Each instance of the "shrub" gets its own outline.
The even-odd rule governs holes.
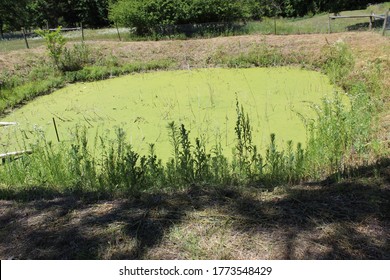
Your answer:
[[[72,49],[65,48],[63,54],[63,55],[60,60],[60,70],[65,72],[66,71],[77,71],[83,69],[83,67],[93,62],[91,56],[91,51],[87,45],[83,43],[79,44],[75,44]]]
[[[39,35],[43,37],[46,43],[46,46],[48,50],[50,58],[51,58],[54,63],[56,67],[60,68],[60,60],[62,53],[63,53],[66,41],[62,34],[61,33],[61,26],[59,26],[55,31],[43,30],[36,30],[35,32]]]
[[[110,5],[109,19],[120,24],[134,29],[138,35],[144,35],[158,33],[162,26],[182,24],[191,24],[213,22],[232,22],[248,18],[249,14],[247,7],[246,1],[233,0],[141,0],[120,0]]]
[[[324,72],[328,75],[330,79],[334,84],[343,85],[347,80],[348,76],[352,70],[355,64],[354,58],[352,53],[348,46],[342,41],[339,41],[331,45],[327,45],[323,51],[325,56],[325,61],[322,66]]]

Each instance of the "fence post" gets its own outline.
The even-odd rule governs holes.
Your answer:
[[[331,34],[331,18],[329,14],[328,17],[328,34]]]
[[[4,39],[3,28],[3,23],[1,19],[0,20],[0,38],[3,39]]]
[[[82,37],[82,41],[83,43],[85,39],[84,36],[84,32],[83,23],[80,24],[81,28]]]
[[[389,9],[385,15],[385,17],[383,27],[382,35],[384,36],[387,28],[388,19],[389,15],[389,11],[390,11]]]
[[[369,29],[371,32],[373,25],[373,14],[371,11],[371,14],[369,18],[370,22],[369,23]]]
[[[29,46],[25,31],[25,29],[23,26],[22,30],[25,42],[27,50],[28,48],[29,50]]]
[[[119,37],[119,41],[122,41],[121,38],[119,30],[117,23],[115,23],[117,31],[118,37]]]
[[[277,35],[277,28],[276,19],[276,15],[274,18],[274,35]]]

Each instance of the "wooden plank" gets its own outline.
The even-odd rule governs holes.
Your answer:
[[[20,156],[26,154],[32,154],[32,151],[30,150],[26,150],[24,151],[19,151],[11,152],[0,154],[0,159],[3,159],[11,157],[15,157]]]
[[[372,16],[376,19],[383,19],[384,20],[385,19],[385,15],[381,16],[383,15],[374,15]]]
[[[10,126],[17,125],[17,122],[0,122],[0,126]]]
[[[368,18],[372,16],[370,15],[354,15],[350,16],[330,16],[331,19],[336,19],[351,18]]]
[[[372,17],[376,19],[385,19],[386,16],[384,15],[380,15],[373,14],[369,15],[359,15],[343,16],[331,16],[330,14],[329,18],[334,19],[339,19],[356,18],[364,18],[368,17],[366,18]]]
[[[79,27],[75,28],[61,28],[61,31],[74,31],[81,30],[81,28]],[[55,31],[58,29],[47,29],[50,31]]]

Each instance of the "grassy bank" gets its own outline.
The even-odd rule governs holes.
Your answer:
[[[8,110],[23,104],[38,96],[48,94],[65,86],[70,83],[102,80],[120,75],[173,68],[175,64],[170,59],[164,59],[144,62],[138,61],[130,63],[122,63],[114,56],[102,58],[98,52],[93,52],[86,44],[77,44],[66,50],[62,58],[61,64],[60,68],[48,61],[38,62],[29,69],[28,73],[11,71],[4,71],[0,73],[0,114],[4,114]]]

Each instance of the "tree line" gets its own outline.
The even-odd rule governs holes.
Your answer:
[[[108,26],[114,22],[127,27],[136,27],[140,33],[145,32],[155,25],[174,24],[189,24],[208,22],[230,22],[239,20],[243,21],[273,16],[296,17],[325,12],[337,12],[343,10],[365,8],[369,3],[384,2],[376,0],[248,0],[17,0],[0,0],[0,32],[18,30],[22,27],[33,28],[50,26],[55,27],[59,25],[66,26],[76,26],[82,23],[86,26],[93,28]]]

